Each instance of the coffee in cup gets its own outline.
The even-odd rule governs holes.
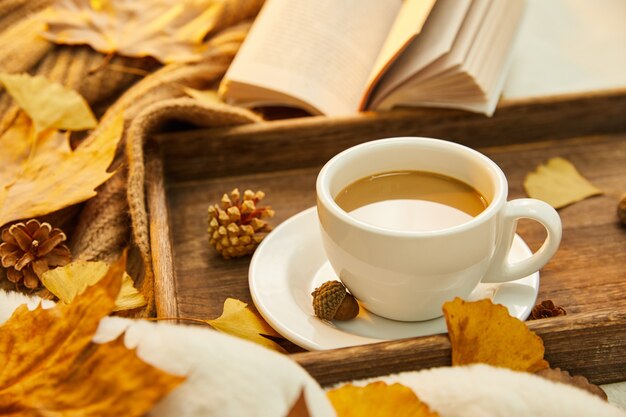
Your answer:
[[[339,192],[335,197],[336,204],[353,217],[371,225],[394,230],[421,231],[435,230],[454,226],[462,223],[480,214],[488,205],[486,198],[473,187],[452,177],[425,171],[392,171],[367,176],[352,183]]]

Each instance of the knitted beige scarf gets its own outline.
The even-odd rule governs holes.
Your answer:
[[[87,47],[53,45],[37,36],[43,28],[38,16],[53,0],[0,0],[0,71],[13,72],[25,71],[44,76],[74,89],[81,93],[97,113],[105,111],[96,132],[111,121],[120,112],[124,113],[125,129],[121,145],[111,169],[116,169],[115,175],[98,189],[98,195],[85,203],[78,217],[70,243],[74,259],[113,261],[130,242],[136,250],[130,252],[130,258],[141,263],[127,266],[134,271],[135,284],[148,301],[146,308],[132,313],[138,316],[154,316],[154,282],[144,188],[144,169],[143,146],[165,124],[174,120],[182,121],[204,127],[221,127],[262,121],[250,111],[221,104],[207,104],[185,96],[185,87],[205,89],[215,84],[223,75],[248,31],[251,19],[257,14],[262,4],[263,0],[225,0],[218,23],[206,42],[207,52],[202,62],[186,65],[172,64],[161,67],[151,60],[115,56],[108,64],[99,67],[104,56]],[[5,93],[0,93],[0,133],[10,124],[19,110]],[[67,213],[59,217],[68,218]]]

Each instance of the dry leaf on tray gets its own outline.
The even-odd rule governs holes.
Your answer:
[[[222,315],[216,319],[204,321],[219,331],[251,341],[280,352],[285,352],[283,348],[273,341],[263,336],[282,337],[257,314],[247,307],[247,304],[239,300],[227,298],[224,304]]]
[[[69,417],[143,416],[163,397],[185,379],[170,375],[141,361],[134,351],[126,348],[121,338],[107,344],[94,344],[91,340],[99,325],[100,320],[111,312],[121,284],[120,277],[109,273],[104,279],[81,294],[69,305],[61,304],[46,310],[39,307],[31,312],[22,304],[0,328],[0,408],[3,416],[20,417],[60,416]]]
[[[432,410],[425,403],[421,402],[417,396],[410,388],[397,383],[390,385],[380,381],[371,383],[363,387],[348,384],[327,392],[327,396],[335,409],[338,417],[436,417],[440,415]]]
[[[147,0],[139,1],[109,0],[104,3],[85,0],[59,0],[44,17],[49,29],[42,35],[47,39],[58,44],[88,44],[96,50],[105,54],[114,53],[134,57],[151,56],[164,63],[198,61],[202,56],[202,41],[205,35],[215,27],[224,6],[222,1],[208,0]]]
[[[544,359],[544,345],[542,339],[531,331],[522,321],[509,315],[508,311],[505,306],[493,304],[489,299],[472,302],[468,302],[458,298],[443,304],[443,309],[450,339],[452,352],[452,365],[465,365],[475,363],[485,363],[490,365],[508,368],[512,370],[534,372],[549,367],[548,363]]]
[[[603,389],[596,385],[590,383],[586,377],[582,376],[571,376],[570,373],[559,368],[547,368],[549,369],[544,369],[537,372],[535,374],[549,380],[570,385],[584,390],[605,400],[607,400],[607,396]]]
[[[533,308],[529,317],[528,320],[533,320],[552,317],[562,316],[567,315],[566,310],[562,307],[554,304],[553,300],[545,300],[540,303],[536,304]]]
[[[70,149],[67,135],[48,129],[37,136],[36,143],[31,153],[31,142],[27,138],[34,138],[34,128],[31,122],[22,115],[0,137],[0,225],[14,220],[37,217],[86,200],[96,195],[95,188],[107,180],[113,174],[106,171],[113,159],[118,142],[122,135],[124,120],[120,113],[113,122],[108,124],[95,135],[79,145],[74,151]]]
[[[41,76],[32,76],[25,74],[9,74],[0,72],[0,85],[4,85],[7,91],[19,106],[28,114],[34,125],[36,134],[50,128],[62,130],[84,130],[93,128],[97,125],[97,121],[83,97],[76,92]]]
[[[46,288],[64,303],[70,303],[74,300],[76,296],[84,292],[86,288],[95,284],[105,277],[107,273],[122,276],[122,283],[120,291],[115,301],[115,306],[113,311],[119,311],[137,308],[146,305],[146,301],[142,294],[140,294],[134,286],[132,278],[125,272],[126,258],[126,251],[123,256],[109,267],[106,263],[97,261],[75,261],[65,266],[51,270],[43,274],[42,282]]]
[[[602,194],[602,190],[598,189],[580,174],[572,163],[562,158],[558,157],[550,159],[545,165],[540,165],[535,171],[528,174],[524,181],[524,187],[529,197],[543,200],[552,206],[557,209],[582,200],[595,195]]]

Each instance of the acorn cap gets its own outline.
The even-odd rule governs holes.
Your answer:
[[[317,317],[327,320],[333,320],[337,311],[347,294],[347,291],[344,285],[338,281],[328,281],[323,284],[312,293],[313,299],[313,306],[315,314]]]

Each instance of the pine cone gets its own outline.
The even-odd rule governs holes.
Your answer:
[[[208,232],[210,236],[210,242],[225,259],[244,256],[253,253],[257,246],[271,230],[271,226],[263,219],[273,217],[274,211],[269,207],[256,207],[259,202],[266,195],[261,191],[254,192],[250,190],[245,191],[242,199],[238,189],[234,189],[229,196],[224,193],[220,205],[216,204],[209,207],[209,225]]]
[[[2,266],[7,269],[7,279],[16,284],[22,282],[26,288],[34,289],[39,286],[41,277],[50,267],[63,266],[71,262],[71,253],[67,246],[61,243],[66,240],[66,236],[59,228],[53,228],[49,223],[41,223],[37,220],[33,219],[25,223],[17,223],[3,230],[1,234],[0,255]]]
[[[538,319],[566,315],[565,309],[559,306],[555,306],[551,300],[545,300],[535,306],[532,310],[530,319]]]

